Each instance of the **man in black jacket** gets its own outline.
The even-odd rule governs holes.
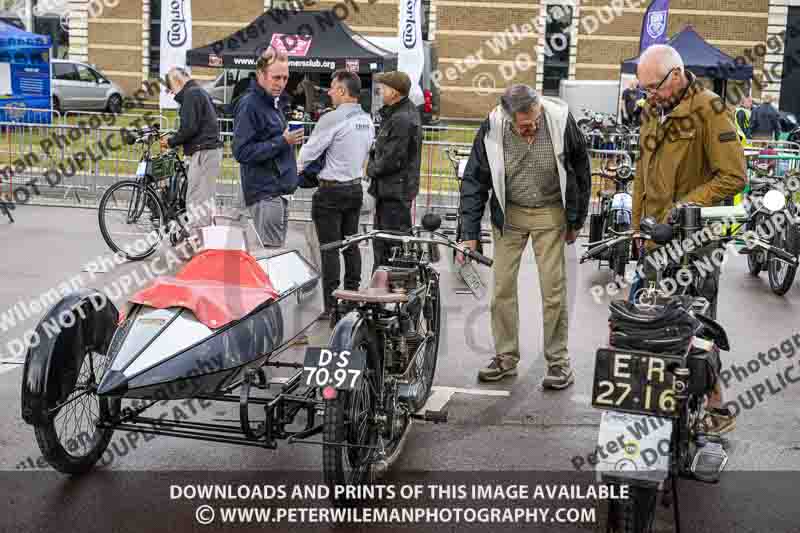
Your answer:
[[[591,166],[584,138],[563,101],[541,97],[528,85],[512,85],[477,133],[469,160],[464,171],[461,206],[464,245],[476,249],[485,205],[490,200],[493,231],[494,287],[491,306],[492,324],[496,354],[486,369],[480,369],[479,379],[492,382],[515,374],[520,357],[517,283],[521,257],[531,238],[538,268],[543,311],[544,353],[549,369],[541,384],[546,388],[563,389],[575,382],[568,354],[568,316],[566,284],[565,245],[574,243],[587,215],[591,189]]]
[[[180,105],[180,127],[175,135],[161,140],[162,149],[183,146],[184,155],[189,158],[187,174],[188,182],[186,203],[187,213],[193,213],[187,229],[194,232],[199,239],[199,228],[211,225],[213,212],[206,206],[215,204],[216,179],[220,172],[222,157],[222,143],[220,136],[216,111],[209,95],[189,75],[186,70],[180,67],[173,67],[167,74],[166,79],[168,91]]]
[[[751,126],[752,139],[765,140],[774,140],[781,131],[780,122],[780,116],[776,108],[773,103],[774,99],[771,95],[767,95],[762,103],[752,111]]]
[[[367,171],[367,175],[371,181],[368,193],[376,199],[374,222],[375,229],[391,230],[407,232],[411,229],[411,206],[419,190],[420,157],[422,138],[421,122],[418,110],[408,97],[411,84],[410,79],[404,72],[389,72],[376,76],[376,81],[380,83],[384,105],[379,112],[381,116],[380,130],[371,151]],[[387,262],[390,252],[390,244],[379,240],[373,240],[374,269]]]

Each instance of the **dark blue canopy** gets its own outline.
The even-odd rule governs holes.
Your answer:
[[[740,59],[738,63],[734,58],[726,54],[706,41],[696,32],[692,26],[688,25],[680,32],[672,37],[667,43],[678,51],[683,60],[685,68],[698,76],[718,79],[747,80],[753,78],[753,66]],[[628,74],[636,74],[639,56],[622,62],[622,72]]]

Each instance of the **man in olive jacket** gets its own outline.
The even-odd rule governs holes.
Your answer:
[[[381,116],[381,124],[368,162],[367,175],[371,182],[368,192],[376,199],[374,222],[375,229],[400,231],[407,232],[412,228],[411,207],[418,192],[419,184],[422,136],[421,120],[417,108],[408,98],[411,83],[409,78],[404,72],[389,72],[377,76],[376,81],[382,85],[381,89],[384,105],[379,112]],[[387,262],[392,244],[374,239],[373,246],[375,260],[373,269]]]
[[[565,246],[574,243],[587,215],[591,190],[591,167],[584,137],[564,101],[540,97],[532,87],[519,84],[508,88],[497,106],[481,126],[475,138],[471,154],[464,172],[461,205],[464,244],[475,250],[480,234],[480,225],[487,200],[490,204],[493,232],[494,286],[491,305],[491,317],[495,348],[495,355],[487,367],[480,370],[478,376],[481,381],[494,381],[516,374],[520,358],[518,284],[520,262],[528,241],[532,240],[539,277],[543,319],[544,355],[548,369],[541,386],[550,389],[563,389],[575,382],[568,352],[568,312]]]
[[[669,45],[652,45],[639,58],[638,77],[647,96],[640,136],[640,153],[634,185],[632,226],[638,230],[643,217],[654,217],[658,223],[666,223],[673,209],[683,204],[715,205],[742,191],[745,186],[746,167],[744,154],[732,113],[719,96],[698,84],[693,73],[685,71],[681,55]],[[706,415],[700,422],[702,431],[711,434],[723,434],[735,428],[735,419],[732,410],[723,406],[722,392],[718,382],[706,406]],[[710,302],[709,316],[716,318],[720,270],[717,266],[711,274],[701,273],[700,293]],[[709,254],[715,248],[713,243],[693,252],[697,254]],[[648,268],[643,273],[650,281],[656,277],[655,268]],[[634,297],[641,281],[637,279],[630,291]],[[648,242],[647,249],[655,246]]]

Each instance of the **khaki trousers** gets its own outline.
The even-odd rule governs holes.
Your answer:
[[[565,243],[566,221],[564,208],[559,205],[553,207],[531,208],[509,205],[506,211],[504,231],[502,235],[497,228],[493,228],[494,248],[493,252],[494,288],[491,305],[492,324],[496,355],[518,362],[520,357],[519,328],[518,277],[521,259],[530,237],[532,241],[535,258],[538,267],[543,317],[544,353],[548,366],[570,366],[567,350],[568,336],[568,307],[566,286]],[[529,299],[532,295],[526,292],[522,296]]]

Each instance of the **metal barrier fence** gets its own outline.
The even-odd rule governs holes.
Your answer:
[[[98,113],[68,112],[61,116],[55,114],[56,124],[0,123],[4,138],[0,139],[0,190],[14,194],[14,189],[37,179],[42,196],[31,200],[39,203],[96,206],[105,189],[117,181],[133,178],[141,153],[141,147],[125,145],[122,140],[122,126],[102,126],[98,128],[87,128],[88,121]],[[424,126],[421,158],[420,191],[415,203],[415,219],[421,218],[421,213],[431,211],[443,214],[454,211],[458,204],[459,183],[456,169],[446,153],[449,148],[470,149],[478,127],[448,127]],[[221,136],[224,142],[222,168],[217,183],[217,192],[221,207],[240,207],[242,200],[239,166],[232,154],[233,119],[223,118],[220,122]],[[590,153],[595,171],[606,161],[613,159],[633,165],[636,156],[625,149],[592,149]],[[291,216],[294,220],[310,220],[312,190],[298,189],[294,195]],[[48,169],[57,169],[62,177],[53,188],[45,182]],[[169,120],[162,115],[150,115],[161,126],[169,126]],[[315,123],[304,123],[306,138],[312,133]],[[628,146],[637,141],[630,135],[623,145]],[[49,181],[53,183],[55,174],[51,173]],[[593,183],[595,189],[600,183]]]

